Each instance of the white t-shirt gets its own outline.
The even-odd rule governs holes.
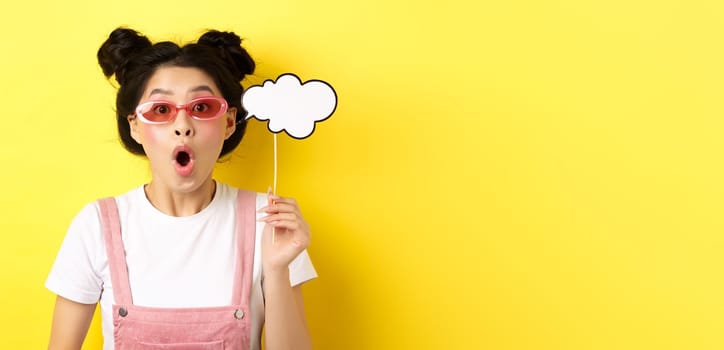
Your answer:
[[[217,182],[216,193],[210,204],[197,214],[185,217],[174,217],[162,213],[148,201],[142,185],[116,198],[134,305],[171,308],[225,306],[230,304],[233,284],[235,243],[235,215],[237,190],[227,185]],[[105,245],[100,223],[98,204],[94,202],[85,206],[72,222],[46,282],[46,288],[61,296],[80,303],[93,304],[100,301],[105,350],[113,349],[112,307],[114,299]],[[251,331],[251,350],[260,349],[261,328],[264,322],[264,308],[261,284],[261,233],[265,223],[257,221],[252,290],[250,303]],[[294,286],[318,277],[305,249],[290,265],[290,284]],[[267,205],[267,194],[257,193],[256,209]]]

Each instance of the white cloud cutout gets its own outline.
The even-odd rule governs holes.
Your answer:
[[[283,130],[293,137],[301,140],[311,135],[315,128],[315,123],[322,121],[330,117],[336,108],[337,102],[336,94],[332,87],[325,82],[318,80],[311,80],[302,84],[298,77],[293,74],[287,73],[278,77],[276,82],[269,80],[265,81],[262,86],[252,86],[245,91],[242,97],[242,105],[248,112],[247,119],[254,117],[262,121],[269,120],[268,127],[270,131],[277,133]]]

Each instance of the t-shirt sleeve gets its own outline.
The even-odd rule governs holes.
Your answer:
[[[290,282],[292,286],[295,286],[306,282],[317,277],[317,273],[310,259],[306,249],[305,249],[291,262],[289,266],[289,270]]]
[[[93,304],[99,301],[103,285],[101,274],[105,247],[102,238],[97,206],[93,203],[85,206],[76,216],[71,223],[45,283],[46,288],[60,296],[79,303]]]

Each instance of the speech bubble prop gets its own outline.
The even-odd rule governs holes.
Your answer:
[[[325,82],[320,80],[310,80],[304,83],[295,75],[290,73],[286,73],[279,76],[276,81],[268,80],[260,86],[256,85],[247,89],[242,97],[242,105],[248,113],[246,119],[254,117],[262,121],[268,120],[268,129],[275,134],[284,131],[290,136],[297,139],[303,139],[309,136],[314,132],[316,123],[327,119],[336,111],[337,97],[333,88]]]
[[[272,194],[277,194],[277,159],[278,149],[277,134],[283,130],[290,136],[297,139],[303,139],[308,137],[314,132],[316,124],[329,118],[336,111],[337,101],[336,91],[328,84],[320,80],[310,80],[304,83],[295,75],[290,73],[286,73],[279,76],[276,81],[267,80],[260,86],[256,85],[247,89],[242,96],[241,102],[243,107],[248,113],[245,119],[254,118],[263,121],[268,120],[268,129],[273,132],[274,150],[274,170],[273,187],[269,189]],[[276,242],[276,231],[272,228],[272,243]]]

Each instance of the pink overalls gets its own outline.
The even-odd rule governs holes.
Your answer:
[[[103,233],[107,251],[115,302],[113,306],[114,344],[116,350],[157,349],[184,350],[240,349],[250,349],[250,325],[249,308],[255,240],[255,206],[256,194],[248,191],[239,191],[236,218],[236,227],[237,243],[233,292],[230,306],[191,308],[161,308],[137,306],[133,304],[120,228],[117,207],[114,198],[106,198],[99,201]]]

